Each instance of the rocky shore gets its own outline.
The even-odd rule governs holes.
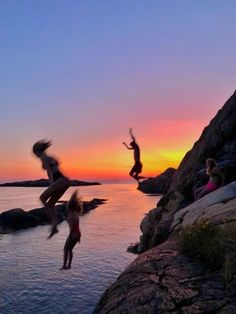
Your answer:
[[[29,211],[25,211],[20,208],[11,209],[0,214],[0,233],[9,233],[18,230],[37,226],[42,225],[50,224],[50,219],[47,211],[44,207],[40,208],[33,209]],[[90,201],[83,201],[83,214],[87,214],[90,211],[96,208],[107,200],[103,199],[98,199],[96,198]],[[61,204],[56,206],[57,213],[59,222],[61,222],[66,219],[66,201]]]
[[[150,210],[141,223],[140,228],[142,233],[137,249],[137,253],[142,253],[118,278],[105,292],[95,308],[94,313],[192,313],[236,313],[236,206],[236,91],[203,131],[199,139],[185,156],[179,166],[172,179],[168,190],[158,203],[156,207]],[[225,175],[225,186],[194,202],[193,197],[193,191],[198,187],[206,183],[208,178],[205,173],[205,162],[206,158],[215,158]],[[204,262],[203,256],[208,256],[208,260],[215,258],[215,266],[213,261],[211,270]],[[190,238],[189,249],[185,250],[183,243]],[[198,254],[193,254],[194,246],[198,248]],[[220,235],[227,235],[225,243]],[[218,268],[217,263],[221,258],[222,262]],[[201,238],[205,239],[200,247]]]

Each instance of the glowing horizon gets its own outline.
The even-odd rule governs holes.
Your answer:
[[[128,176],[133,163],[133,152],[124,149],[122,141],[130,142],[128,130],[132,127],[141,151],[141,160],[143,164],[143,175],[148,177],[157,175],[169,167],[177,167],[186,152],[190,150],[202,131],[235,90],[236,69],[235,64],[236,43],[233,41],[236,3],[230,0],[225,2],[197,1],[177,1],[173,2],[152,0],[147,3],[134,1],[122,2],[101,1],[90,3],[73,0],[69,3],[43,0],[37,3],[33,2],[2,1],[1,6],[1,40],[0,63],[1,69],[0,84],[1,88],[0,159],[0,182],[41,178],[46,176],[38,160],[32,156],[31,149],[34,142],[42,138],[52,139],[53,145],[49,151],[61,160],[62,169],[69,177],[86,181],[117,180],[134,181]]]
[[[61,162],[61,170],[72,179],[76,179],[88,181],[133,181],[128,174],[133,165],[133,151],[126,149],[122,144],[122,140],[120,137],[120,141],[115,142],[104,139],[101,143],[91,144],[87,143],[86,148],[67,147],[66,153],[60,146],[59,151],[53,144],[48,153],[57,157]],[[152,148],[153,142],[146,133],[136,139],[139,144],[141,149],[141,160],[143,164],[143,171],[142,175],[146,177],[155,177],[164,171],[169,167],[177,168],[183,157],[191,148],[200,135],[203,128],[203,121],[160,121],[158,127],[150,127],[149,132],[156,135],[156,139],[159,144]],[[28,149],[27,162],[15,165],[5,169],[2,173],[2,179],[5,175],[5,181],[28,180],[38,179],[46,176],[45,172],[41,167],[40,161]],[[194,130],[186,136],[186,131],[191,126]],[[185,135],[185,143],[179,143],[179,140]],[[128,144],[130,140],[128,131],[125,139]]]

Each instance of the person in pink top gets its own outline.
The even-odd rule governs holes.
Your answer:
[[[83,208],[82,202],[80,198],[78,198],[76,190],[72,195],[70,199],[67,204],[67,221],[69,225],[69,235],[65,243],[64,250],[64,261],[61,270],[68,269],[70,270],[73,257],[73,249],[75,245],[79,242],[81,238],[81,234],[79,226],[79,215],[82,214]]]
[[[206,161],[206,172],[209,177],[209,180],[207,184],[195,190],[194,193],[195,200],[199,199],[209,193],[214,191],[220,187],[223,186],[224,177],[222,171],[218,168],[215,160],[211,158],[208,158]]]

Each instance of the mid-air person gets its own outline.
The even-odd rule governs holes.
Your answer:
[[[58,221],[58,217],[56,212],[55,205],[62,196],[70,186],[70,180],[60,171],[59,167],[59,163],[57,159],[53,157],[48,155],[46,151],[51,146],[52,142],[45,139],[42,139],[34,144],[32,149],[34,154],[41,160],[42,164],[42,168],[47,171],[49,182],[49,186],[39,197],[41,201],[45,207],[47,209],[51,219],[51,230],[48,238],[51,238],[54,234],[58,232],[58,227],[57,229]]]
[[[75,245],[79,242],[80,242],[81,234],[79,226],[79,215],[81,215],[83,210],[83,204],[81,200],[82,199],[77,197],[77,191],[75,191],[72,195],[70,199],[67,204],[67,221],[69,225],[69,235],[65,243],[64,250],[64,258],[63,265],[61,269],[61,270],[66,269],[70,269],[73,257],[73,249]]]
[[[130,146],[128,146],[124,141],[123,143],[127,149],[135,151],[134,152],[134,165],[131,170],[129,174],[137,181],[139,182],[139,180],[144,178],[143,176],[139,176],[139,175],[142,171],[142,164],[140,160],[140,149],[132,132],[132,128],[130,128],[129,131],[132,141],[130,142]]]

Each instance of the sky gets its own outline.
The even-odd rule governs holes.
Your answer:
[[[235,90],[236,68],[236,26],[235,22],[236,4],[235,0],[154,0],[84,1],[78,0],[62,1],[0,0],[0,144],[1,148],[0,161],[0,182],[43,178],[47,176],[41,167],[39,160],[33,156],[31,151],[33,143],[42,138],[52,139],[53,144],[48,153],[56,156],[61,162],[61,167],[65,174],[74,179],[105,182],[126,180],[131,181],[128,174],[133,164],[133,152],[123,147],[122,142],[130,142],[129,130],[130,126],[141,149],[141,158],[144,176],[156,176],[168,167],[177,167],[185,154],[199,137],[202,131]]]

